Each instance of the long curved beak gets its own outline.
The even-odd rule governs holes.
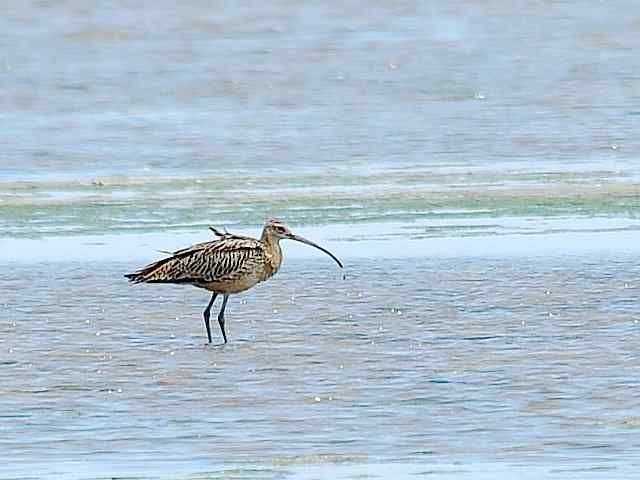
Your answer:
[[[294,234],[291,234],[287,236],[287,238],[309,245],[325,253],[331,257],[340,267],[340,268],[344,268],[342,263],[338,260],[339,259],[330,252],[324,248],[305,238]]]

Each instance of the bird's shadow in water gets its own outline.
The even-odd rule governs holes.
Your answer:
[[[239,338],[235,339],[227,343],[221,342],[215,342],[209,343],[205,340],[203,341],[197,338],[194,338],[192,343],[184,344],[184,350],[192,350],[215,351],[235,350],[239,347],[243,345],[249,341]]]
[[[209,343],[205,340],[204,342],[197,339],[194,339],[192,343],[188,343],[183,346],[183,350],[191,350],[214,351],[221,351],[230,346],[228,343],[226,344],[223,342],[217,343],[215,342]]]

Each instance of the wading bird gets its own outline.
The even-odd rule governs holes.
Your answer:
[[[290,239],[315,247],[330,256],[342,268],[342,264],[331,252],[300,236],[293,234],[285,224],[278,220],[270,220],[265,225],[260,240],[221,232],[210,226],[217,239],[210,242],[199,243],[175,252],[170,256],[149,265],[133,273],[124,276],[134,283],[179,283],[190,284],[213,292],[211,299],[203,314],[209,343],[211,343],[210,310],[218,295],[223,295],[222,305],[218,316],[218,320],[225,344],[227,343],[224,313],[229,296],[246,290],[274,275],[280,268],[282,260],[282,253],[279,243],[281,239]]]

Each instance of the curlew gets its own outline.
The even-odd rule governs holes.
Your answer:
[[[221,232],[212,227],[209,227],[218,238],[214,241],[199,243],[175,252],[170,256],[149,265],[134,273],[124,275],[133,283],[175,283],[190,284],[212,292],[212,297],[203,313],[208,340],[211,344],[210,314],[211,308],[218,295],[223,295],[222,305],[218,315],[218,322],[226,345],[227,339],[225,328],[225,310],[229,296],[249,289],[258,283],[267,280],[279,270],[282,262],[282,253],[279,243],[281,239],[290,239],[315,247],[328,255],[342,268],[342,264],[331,252],[303,237],[293,234],[285,224],[278,220],[270,220],[265,225],[260,240]]]

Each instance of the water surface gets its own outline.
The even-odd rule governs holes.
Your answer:
[[[0,478],[470,478],[634,478],[640,440],[637,383],[640,170],[639,17],[635,0],[589,3],[573,1],[335,2],[132,2],[119,0],[98,6],[77,0],[5,1],[0,11],[0,349]],[[286,244],[284,270],[267,284],[230,300],[230,345],[206,346],[201,316],[208,295],[189,287],[129,286],[121,276],[168,251],[211,238],[208,224],[255,236],[267,217],[284,218],[294,229],[332,249],[347,264],[346,279],[318,252]]]
[[[93,465],[86,474],[93,479],[100,464],[113,474],[154,474],[159,463],[178,475],[218,472],[236,464],[239,471],[273,469],[266,478],[295,473],[300,465],[326,463],[346,478],[353,478],[341,463],[461,464],[493,461],[508,473],[507,464],[526,464],[588,470],[598,465],[613,475],[637,464],[640,421],[636,409],[638,320],[636,305],[639,265],[633,258],[616,257],[485,260],[479,258],[383,260],[351,260],[346,281],[329,263],[319,260],[292,260],[270,284],[233,298],[228,309],[228,346],[207,346],[200,314],[209,296],[195,289],[166,286],[129,286],[120,276],[130,265],[102,264],[96,272],[85,263],[14,267],[0,276],[4,293],[2,329],[6,344],[1,368],[3,435],[0,445],[18,473],[37,468],[74,475],[83,464]]]

